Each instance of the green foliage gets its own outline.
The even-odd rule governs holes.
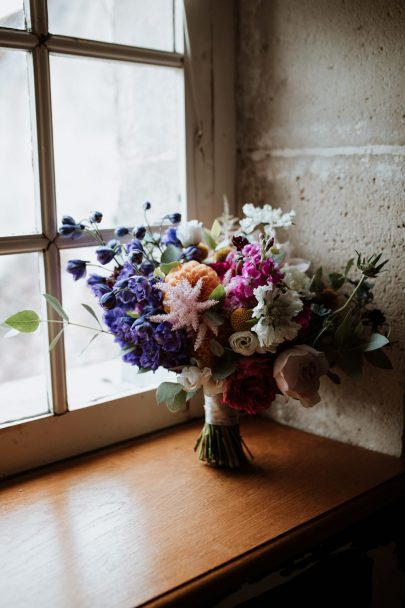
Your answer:
[[[389,343],[389,341],[386,337],[381,334],[377,333],[373,333],[370,337],[368,343],[362,348],[366,352],[373,351],[381,348]]]
[[[158,405],[163,403],[167,403],[173,399],[179,392],[183,390],[181,385],[177,383],[169,382],[162,382],[158,387],[156,393],[156,400]]]
[[[36,312],[31,310],[23,310],[13,315],[4,321],[4,325],[22,333],[30,333],[35,332],[38,328],[40,323],[40,319]]]
[[[379,349],[378,350],[366,351],[364,354],[365,359],[372,365],[379,368],[389,370],[393,369],[392,363],[388,357],[383,350]]]
[[[85,309],[96,321],[101,329],[102,329],[102,326],[95,312],[92,307],[87,304],[83,303],[81,304]]]
[[[58,315],[66,321],[69,322],[69,319],[67,314],[62,307],[61,303],[53,296],[45,293],[43,296],[46,300],[49,305],[53,308]]]
[[[162,263],[160,265],[160,269],[163,274],[166,275],[173,269],[180,265],[178,261],[172,261],[174,262]]]
[[[361,271],[363,275],[369,278],[373,278],[377,277],[384,267],[388,263],[388,259],[379,264],[380,260],[382,256],[382,252],[379,254],[373,254],[367,258],[356,251],[357,257],[356,265]]]
[[[55,347],[59,341],[64,331],[64,326],[53,339],[50,343],[49,346],[49,352],[51,352]]]
[[[316,294],[320,294],[324,288],[324,284],[322,280],[323,271],[322,267],[319,267],[316,271],[311,280],[310,285],[310,291],[316,293]]]
[[[99,333],[97,333],[93,335],[89,341],[81,351],[79,356],[83,355],[84,353],[95,340],[95,339],[102,334]]]
[[[224,317],[220,314],[211,310],[209,310],[204,313],[204,318],[206,319],[215,326],[220,326],[225,322]]]
[[[224,353],[224,348],[215,338],[211,338],[209,342],[209,347],[212,354],[217,357],[221,357]]]
[[[220,284],[210,293],[209,298],[210,299],[219,301],[225,298],[226,293],[225,289],[222,284]]]
[[[345,282],[347,278],[343,275],[339,273],[331,273],[327,275],[332,289],[337,290],[341,288]]]
[[[226,350],[224,355],[219,361],[214,364],[212,371],[212,376],[215,381],[220,381],[225,379],[231,375],[237,369],[238,361],[235,355]]]
[[[348,274],[352,267],[354,263],[354,258],[350,258],[347,263],[345,267],[344,272],[345,277],[347,277]]]
[[[211,230],[211,236],[213,239],[213,240],[217,242],[221,234],[222,229],[221,226],[220,221],[219,223],[218,219],[215,219],[212,225]]]
[[[187,392],[183,390],[182,390],[174,396],[174,398],[169,401],[167,401],[167,406],[169,410],[173,413],[184,410],[186,406],[187,398]]]
[[[217,243],[215,239],[213,237],[211,233],[208,229],[204,228],[203,233],[203,239],[205,243],[210,249],[215,250]]]
[[[175,246],[171,244],[169,244],[164,251],[161,256],[161,263],[166,264],[173,262],[178,261],[182,253],[182,250]]]

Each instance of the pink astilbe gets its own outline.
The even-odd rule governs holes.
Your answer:
[[[202,317],[203,313],[218,303],[217,300],[211,300],[199,301],[199,297],[203,286],[203,278],[200,278],[194,287],[185,279],[180,280],[175,286],[164,282],[157,284],[156,288],[160,289],[165,293],[166,297],[165,302],[170,309],[169,313],[151,316],[150,320],[157,323],[164,322],[168,322],[172,324],[174,330],[184,328],[190,332],[192,329],[196,334],[194,349],[198,350],[209,328],[216,336],[218,333],[218,328],[207,319]]]

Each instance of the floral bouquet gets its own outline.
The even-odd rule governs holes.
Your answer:
[[[183,221],[179,212],[164,216],[158,229],[152,228],[148,220],[149,203],[144,203],[145,223],[139,226],[115,228],[116,238],[105,243],[99,229],[103,214],[96,212],[79,224],[70,216],[63,216],[60,234],[75,239],[90,233],[97,241],[96,257],[103,272],[87,274],[91,263],[77,259],[68,261],[67,270],[76,281],[87,276],[87,284],[103,310],[103,322],[121,349],[122,359],[143,373],[164,367],[177,373],[177,382],[164,382],[157,388],[157,403],[166,403],[171,411],[182,410],[199,389],[204,390],[205,423],[195,447],[199,458],[211,465],[235,468],[251,454],[239,434],[238,413],[255,414],[269,408],[278,395],[296,400],[306,408],[319,402],[320,377],[325,375],[336,384],[340,383],[335,367],[356,378],[361,374],[363,359],[376,366],[389,369],[392,365],[382,349],[389,343],[384,314],[373,306],[372,282],[386,264],[379,254],[349,260],[342,271],[324,275],[322,268],[309,275],[310,262],[291,257],[288,242],[278,243],[277,229],[287,230],[293,223],[295,212],[285,213],[266,204],[262,208],[247,204],[243,207],[244,218],[239,221],[226,211],[208,230],[197,220]],[[40,320],[34,311],[23,311],[7,319],[6,325],[20,331],[34,331]],[[51,296],[45,295],[48,301],[60,314],[63,325],[69,322],[60,304]],[[352,277],[353,266],[358,273]]]

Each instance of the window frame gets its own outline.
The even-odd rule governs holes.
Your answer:
[[[43,234],[0,237],[0,254],[38,252],[43,254],[45,290],[62,301],[60,250],[94,244],[85,237],[78,242],[58,237],[54,164],[49,52],[54,53],[180,68],[184,70],[186,157],[186,186],[188,215],[209,223],[222,211],[223,195],[227,195],[232,207],[234,200],[235,163],[233,72],[234,9],[232,0],[223,0],[219,3],[205,0],[185,0],[185,50],[183,54],[48,34],[47,0],[30,0],[31,31],[0,29],[0,47],[31,51],[33,64],[37,145],[32,141],[36,158]],[[157,407],[154,390],[138,391],[112,399],[103,399],[77,410],[68,411],[63,335],[49,357],[52,412],[24,421],[16,421],[0,428],[0,477],[42,465],[183,422],[202,415],[202,399],[195,397],[185,412],[172,414],[163,406]],[[50,342],[61,328],[50,322],[48,330]],[[225,36],[229,49],[224,57],[214,51],[223,47]],[[48,306],[48,319],[58,320],[55,311]],[[102,230],[105,239],[112,238],[113,230]]]

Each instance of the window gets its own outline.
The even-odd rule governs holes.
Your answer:
[[[175,416],[155,404],[154,389],[160,381],[158,374],[137,375],[134,369],[122,363],[112,342],[99,340],[80,358],[87,335],[70,331],[50,354],[47,344],[59,332],[58,317],[45,306],[41,293],[48,292],[61,300],[74,321],[92,324],[79,304],[91,298],[84,285],[73,284],[63,270],[67,260],[90,252],[91,241],[63,239],[56,234],[61,215],[68,213],[79,219],[95,208],[104,211],[103,230],[108,240],[116,223],[138,224],[137,211],[145,200],[152,200],[157,217],[174,210],[195,216],[208,221],[221,211],[223,193],[233,200],[233,174],[229,160],[218,164],[223,172],[215,184],[214,163],[216,151],[224,149],[224,138],[231,134],[232,108],[217,105],[224,118],[219,137],[212,119],[215,106],[213,95],[212,26],[216,9],[204,2],[188,2],[188,52],[183,54],[183,2],[179,0],[55,0],[3,0],[0,9],[0,77],[4,85],[0,97],[0,175],[2,186],[0,233],[0,277],[2,288],[1,319],[22,308],[35,308],[51,321],[38,335],[0,340],[0,476],[89,450],[188,419],[193,413],[193,409]],[[198,51],[195,62],[191,64],[190,41]],[[216,70],[227,74],[223,82],[230,82],[229,66]],[[234,148],[230,135],[225,145]]]

